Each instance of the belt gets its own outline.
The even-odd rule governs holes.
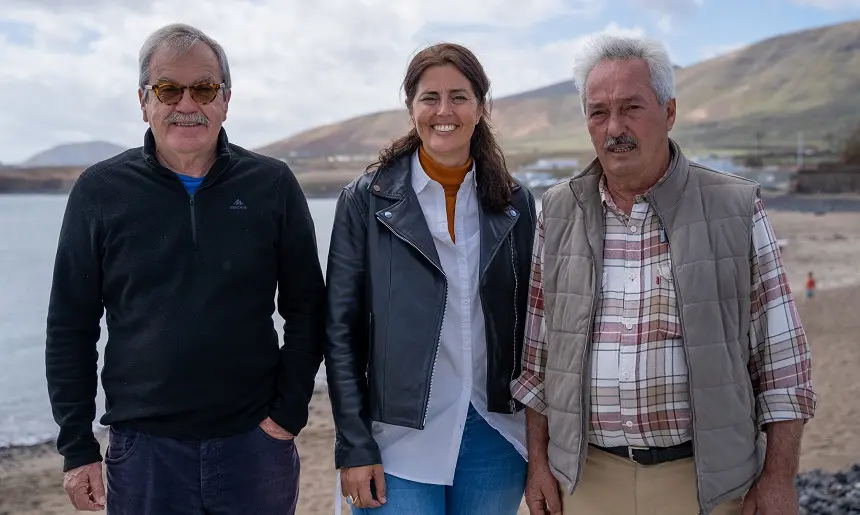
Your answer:
[[[603,451],[628,459],[640,465],[654,465],[691,457],[693,456],[693,447],[692,440],[681,444],[669,447],[633,447],[629,446],[609,447],[592,446]]]

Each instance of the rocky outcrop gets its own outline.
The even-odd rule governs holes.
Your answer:
[[[69,191],[77,178],[82,172],[84,168],[72,167],[21,168],[10,168],[0,169],[0,193],[57,193]]]

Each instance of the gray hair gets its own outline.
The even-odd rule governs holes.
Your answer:
[[[139,55],[139,87],[143,88],[150,80],[150,63],[154,54],[162,48],[167,48],[177,56],[183,55],[190,51],[195,44],[204,42],[215,54],[219,64],[222,77],[225,87],[222,92],[225,97],[231,86],[230,70],[226,54],[221,45],[202,31],[187,24],[175,23],[163,27],[152,33],[142,45]]]
[[[587,101],[585,87],[588,76],[596,65],[605,60],[619,61],[628,60],[643,60],[647,65],[650,71],[652,86],[660,105],[664,105],[675,96],[674,68],[667,51],[660,42],[648,38],[605,35],[599,35],[587,42],[574,67],[574,83],[580,95],[583,114],[586,114]]]

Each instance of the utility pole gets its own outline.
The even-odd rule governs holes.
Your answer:
[[[800,170],[804,167],[804,148],[803,135],[804,137],[803,131],[798,131],[797,150],[797,169]]]

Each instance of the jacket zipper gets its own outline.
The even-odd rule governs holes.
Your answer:
[[[433,363],[431,369],[427,397],[425,401],[424,413],[421,424],[421,430],[425,427],[428,412],[432,395],[432,385],[434,377],[439,348],[441,344],[441,331],[444,321],[447,309],[448,291],[447,279],[443,269],[432,260],[426,253],[413,243],[396,231],[391,225],[387,223],[381,218],[377,216],[377,219],[384,225],[399,239],[403,241],[412,247],[428,260],[445,278],[445,300],[443,306],[443,311],[439,327],[437,342],[434,350]]]
[[[515,381],[517,365],[517,339],[518,313],[517,309],[518,293],[518,281],[516,257],[514,247],[514,240],[512,232],[509,236],[509,241],[514,284],[513,311],[514,316],[513,335],[513,343],[512,347],[513,353],[513,359],[510,380],[509,384]],[[515,400],[511,397],[509,400],[509,409],[516,419]]]
[[[502,245],[505,239],[510,238],[512,258],[513,260],[513,238],[511,232],[515,224],[512,224],[507,230],[493,250],[487,261],[487,263],[479,275],[480,285],[483,281],[481,278],[485,277],[486,272]],[[515,375],[516,363],[516,323],[515,321],[514,332],[514,363],[512,373],[512,382]],[[513,399],[509,399],[508,404],[511,413],[515,413],[515,404]],[[517,286],[516,281],[516,269],[514,269],[515,291]],[[488,362],[488,376],[487,380],[489,384],[489,352],[487,360]],[[515,297],[514,308],[516,321],[516,295]],[[510,210],[506,210],[506,213],[510,214]]]
[[[191,220],[192,240],[195,245],[197,244],[197,229],[196,224],[195,203],[195,199],[194,194],[189,194],[189,204]]]
[[[693,430],[694,474],[696,478],[697,490],[697,495],[699,503],[700,513],[704,513],[700,494],[702,486],[700,481],[695,458],[698,456],[697,439],[695,436],[695,409],[692,389],[690,389],[689,400]],[[676,292],[679,314],[679,320],[681,328],[681,335],[683,340],[687,342],[685,327],[681,314],[683,303],[681,292],[676,287]],[[691,362],[689,357],[689,353],[685,347],[685,360],[687,368],[687,374],[688,386],[690,381]],[[659,219],[661,226],[665,228],[662,215],[656,206],[656,204],[652,204],[655,212]],[[670,267],[674,284],[678,284],[674,266]],[[664,231],[667,244],[671,250],[671,243],[668,231]]]
[[[443,312],[435,350],[434,355],[433,364],[431,369],[427,400],[425,407],[421,427],[425,427],[430,405],[432,400],[432,389],[436,366],[437,362],[438,350],[441,344],[441,335],[445,317],[447,311],[448,291],[447,282],[446,280],[445,289],[445,301],[443,305]]]

